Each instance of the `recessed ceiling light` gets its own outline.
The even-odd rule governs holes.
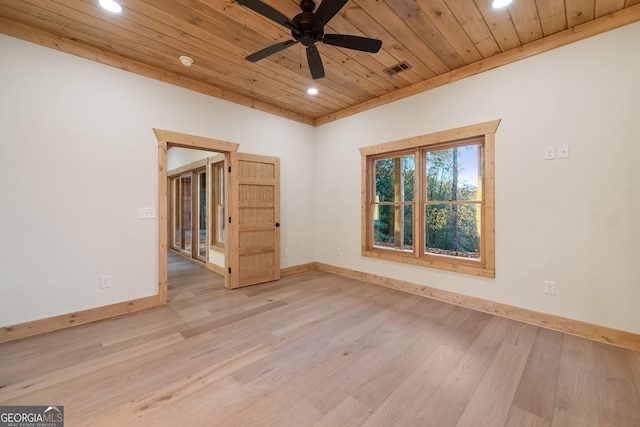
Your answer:
[[[512,3],[513,0],[493,0],[491,6],[496,9],[503,8],[507,6]]]
[[[116,13],[121,13],[122,11],[122,6],[115,1],[113,0],[99,0],[99,3],[101,7],[111,12]]]
[[[179,59],[183,65],[188,67],[192,65],[194,61],[193,60],[193,59],[187,56],[180,56]]]
[[[317,88],[312,87],[307,89],[307,93],[310,95],[315,95],[319,92]]]

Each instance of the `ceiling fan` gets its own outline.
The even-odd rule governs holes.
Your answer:
[[[377,53],[383,44],[380,40],[357,36],[336,34],[324,34],[324,27],[349,0],[323,0],[314,14],[315,6],[314,0],[301,0],[300,5],[302,12],[290,20],[285,16],[270,6],[258,0],[235,0],[240,4],[245,6],[290,30],[294,40],[288,40],[265,48],[246,57],[251,62],[256,62],[300,42],[306,47],[307,58],[313,79],[317,79],[325,76],[323,64],[318,50],[314,43],[321,41],[326,44],[372,53]]]

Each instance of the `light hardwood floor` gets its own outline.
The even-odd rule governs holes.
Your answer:
[[[171,255],[168,306],[0,345],[0,405],[64,405],[66,426],[438,426],[577,426],[640,426],[640,354],[451,305],[317,271],[284,278],[278,282],[230,291],[223,288],[221,278],[197,265]]]

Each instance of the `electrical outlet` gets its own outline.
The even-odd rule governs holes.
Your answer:
[[[283,257],[287,257],[289,256],[289,252],[288,248],[285,248],[283,251]]]
[[[112,276],[110,275],[102,275],[100,279],[100,286],[102,289],[109,288],[112,286]]]
[[[550,295],[556,295],[556,283],[552,281],[544,281],[544,293]]]
[[[341,248],[337,248],[336,251],[336,256],[340,257],[341,255]]]

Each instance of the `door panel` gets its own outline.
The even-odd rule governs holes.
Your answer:
[[[279,222],[280,208],[279,203],[280,193],[279,158],[236,153],[231,154],[232,173],[230,175],[231,190],[229,236],[231,245],[238,248],[230,253],[228,264],[230,271],[229,287],[234,288],[276,280],[280,279],[280,237]]]

